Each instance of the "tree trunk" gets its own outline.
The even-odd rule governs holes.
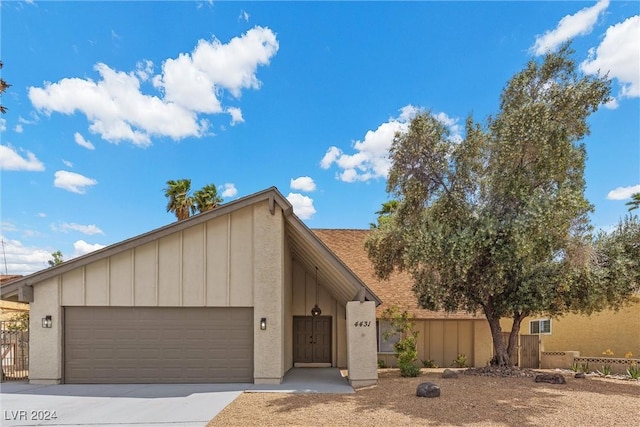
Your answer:
[[[500,324],[500,319],[487,316],[492,336],[494,354],[491,360],[491,366],[510,366],[509,356],[504,341],[502,334],[502,330]]]
[[[517,350],[518,337],[521,323],[525,316],[525,314],[519,314],[521,313],[513,315],[513,321],[511,331],[509,337],[509,341],[507,347],[507,353],[510,361],[513,352]]]

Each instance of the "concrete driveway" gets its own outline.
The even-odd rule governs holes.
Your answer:
[[[189,427],[203,427],[238,396],[244,392],[313,393],[330,393],[334,394],[355,393],[338,368],[292,368],[285,375],[281,384],[275,385],[235,384],[137,384],[85,385],[68,384],[62,385],[35,385],[24,383],[0,383],[0,423],[1,427],[18,426],[77,426],[170,427],[174,426]]]
[[[36,426],[40,425],[59,426],[127,426],[136,427],[166,426],[203,427],[239,395],[254,384],[190,384],[162,385],[154,384],[100,385],[32,385],[24,383],[1,383],[0,388],[0,426]]]

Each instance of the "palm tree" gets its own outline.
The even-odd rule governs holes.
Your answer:
[[[626,203],[627,206],[630,206],[628,210],[631,211],[640,208],[640,192],[636,193],[634,193],[631,197],[632,200]]]
[[[169,200],[166,208],[168,212],[173,212],[176,216],[178,221],[179,221],[189,218],[191,209],[193,205],[193,199],[189,194],[191,183],[191,179],[181,179],[177,180],[171,180],[167,181],[167,188],[165,188],[165,195]]]
[[[194,192],[193,199],[193,204],[191,207],[192,214],[200,213],[208,211],[214,208],[222,202],[222,198],[218,196],[216,186],[213,184],[208,184],[201,189]]]
[[[7,83],[0,77],[0,96],[8,87],[12,86],[11,85]],[[7,110],[3,105],[0,105],[0,113],[5,114]],[[0,69],[2,69],[3,65],[2,61],[0,59]]]

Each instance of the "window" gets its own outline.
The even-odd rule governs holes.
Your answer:
[[[535,334],[551,334],[551,319],[541,319],[535,320],[530,321],[530,334],[534,335]]]
[[[393,328],[389,322],[385,321],[377,321],[378,339],[378,353],[393,353],[395,343],[400,339],[401,335],[397,332],[393,333]]]

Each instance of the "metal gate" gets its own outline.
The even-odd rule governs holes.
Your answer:
[[[29,354],[29,332],[25,328],[23,322],[19,321],[2,321],[0,324],[0,341],[1,347],[0,351],[1,361],[1,378],[3,382],[7,381],[24,380],[28,378]]]

